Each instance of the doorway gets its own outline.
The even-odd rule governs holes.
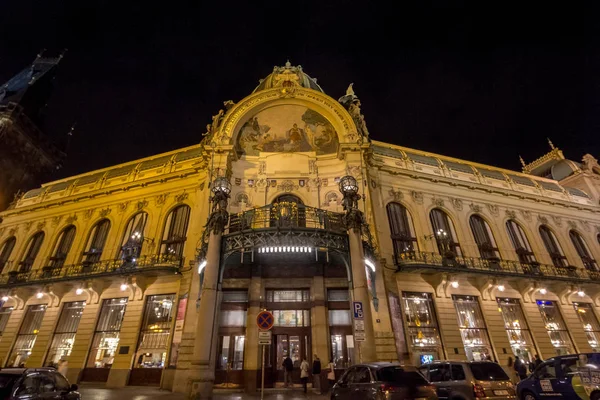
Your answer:
[[[289,356],[292,360],[294,368],[292,374],[292,382],[295,384],[300,384],[300,365],[303,359],[306,359],[311,366],[311,356],[310,352],[311,346],[310,328],[275,328],[273,332],[273,338],[271,348],[271,373],[274,387],[284,386],[284,371],[283,362],[285,358]]]

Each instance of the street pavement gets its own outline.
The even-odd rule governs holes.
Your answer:
[[[130,386],[119,389],[107,389],[102,386],[83,384],[79,388],[83,400],[171,400],[186,400],[185,395],[180,393],[173,393],[169,391],[161,390],[155,387]],[[305,395],[300,387],[293,389],[267,389],[264,396],[264,400],[327,400],[328,396],[327,394],[320,395],[310,392]],[[213,397],[214,400],[260,400],[260,393],[254,395],[228,390],[215,390]]]

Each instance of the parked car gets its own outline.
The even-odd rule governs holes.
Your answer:
[[[401,400],[406,399],[437,400],[435,389],[414,367],[405,367],[395,363],[374,362],[376,363],[358,364],[350,367],[333,387],[331,393],[331,400]]]
[[[520,399],[527,400],[552,399],[569,399],[578,400],[583,399],[600,400],[600,353],[583,353],[577,354],[553,357],[543,362],[525,379],[518,383],[517,392]]]
[[[501,366],[491,361],[474,362],[458,361],[436,361],[419,367],[419,371],[436,387],[439,400],[472,400],[484,398],[489,399],[516,399],[515,389],[509,377]]]
[[[0,371],[0,400],[80,400],[81,397],[76,384],[70,385],[66,378],[53,368],[2,368]]]

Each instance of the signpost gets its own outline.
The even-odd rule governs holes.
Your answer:
[[[264,398],[264,386],[265,364],[265,346],[271,345],[272,341],[272,334],[271,330],[274,324],[274,317],[272,313],[266,310],[260,312],[257,316],[257,325],[259,329],[258,336],[258,344],[262,346],[261,388],[261,400],[265,399]]]
[[[354,321],[354,340],[358,342],[366,340],[365,333],[365,326],[364,317],[363,306],[362,302],[353,301]]]

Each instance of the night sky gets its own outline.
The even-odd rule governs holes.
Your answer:
[[[409,147],[518,170],[520,153],[528,163],[548,151],[547,136],[571,159],[579,161],[586,152],[600,158],[600,43],[598,12],[582,2],[562,2],[555,8],[547,4],[494,2],[499,8],[479,8],[460,2],[403,2],[394,8],[373,1],[267,2],[196,1],[174,2],[15,0],[0,3],[0,81],[4,82],[31,62],[40,49],[47,48],[47,56],[69,49],[60,65],[55,92],[48,106],[45,130],[55,137],[64,136],[74,121],[78,122],[66,163],[56,179],[198,143],[206,125],[226,100],[241,101],[275,65],[283,65],[287,59],[302,66],[335,100],[345,93],[348,83],[354,82],[372,138]]]

